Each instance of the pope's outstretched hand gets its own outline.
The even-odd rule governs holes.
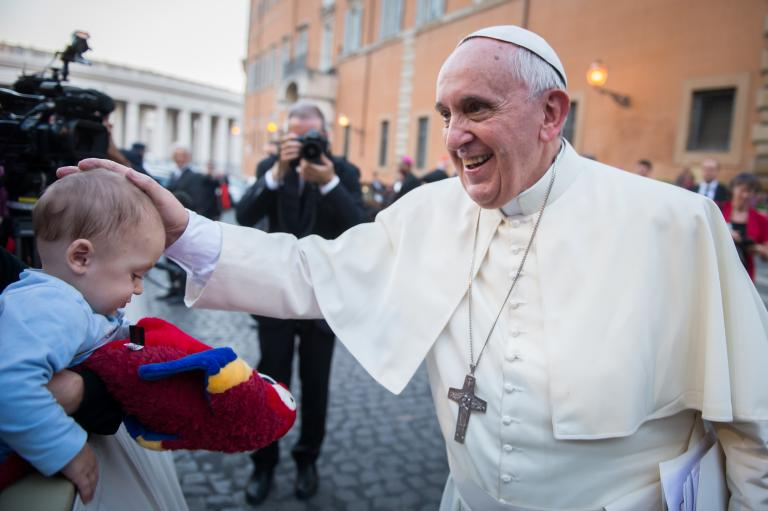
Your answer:
[[[77,172],[102,168],[125,175],[128,180],[143,191],[149,196],[160,213],[166,232],[166,248],[174,243],[184,232],[188,224],[189,216],[187,211],[171,192],[166,189],[153,179],[146,175],[112,161],[104,159],[89,158],[79,162],[78,167],[72,166],[62,167],[57,170],[57,176],[61,178]]]

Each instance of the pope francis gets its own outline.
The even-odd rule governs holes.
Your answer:
[[[768,509],[768,317],[764,305],[740,263],[726,225],[715,204],[702,196],[581,158],[560,135],[569,107],[566,73],[555,51],[539,36],[515,26],[485,28],[464,38],[444,63],[437,78],[436,109],[443,121],[444,141],[460,177],[421,187],[378,215],[375,222],[354,227],[335,240],[274,234],[213,222],[188,212],[152,179],[109,162],[85,159],[79,169],[107,166],[126,175],[153,198],[166,222],[168,253],[188,271],[187,305],[287,318],[323,318],[372,377],[394,393],[401,391],[422,361],[426,361],[433,398],[451,466],[440,510],[533,510]]]

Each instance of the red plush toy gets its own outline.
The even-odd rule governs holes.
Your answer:
[[[229,348],[212,348],[196,340],[169,323],[157,318],[144,318],[136,326],[143,330],[143,346],[123,340],[110,343],[97,350],[82,364],[99,375],[127,415],[125,422],[129,433],[143,446],[154,449],[200,449],[226,452],[249,451],[259,449],[283,436],[295,422],[295,401],[286,388],[252,369]]]
[[[142,446],[155,450],[178,449],[196,449],[227,452],[250,451],[261,448],[283,436],[293,425],[296,415],[296,403],[287,389],[270,378],[253,370],[229,348],[213,348],[198,341],[169,323],[157,318],[145,318],[132,328],[132,339],[114,341],[96,350],[82,365],[98,374],[127,415],[124,422],[129,433]],[[0,463],[0,489],[29,471],[29,465],[15,454]]]

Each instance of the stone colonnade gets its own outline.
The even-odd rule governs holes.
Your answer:
[[[239,150],[238,143],[239,126],[237,117],[196,111],[185,108],[175,108],[164,105],[154,105],[131,101],[118,101],[112,120],[115,140],[119,146],[128,148],[135,142],[143,142],[147,147],[147,159],[156,162],[163,162],[169,159],[173,144],[178,143],[191,149],[194,162],[203,169],[208,162],[213,162],[216,168],[227,171],[239,160],[235,152]]]

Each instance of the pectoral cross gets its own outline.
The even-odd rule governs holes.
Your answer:
[[[474,393],[475,385],[475,380],[474,376],[467,374],[462,389],[453,388],[449,388],[448,397],[449,399],[457,402],[459,406],[459,410],[454,439],[460,443],[464,443],[465,439],[466,431],[471,412],[474,411],[484,413],[486,412],[487,403],[483,400],[476,397]]]

